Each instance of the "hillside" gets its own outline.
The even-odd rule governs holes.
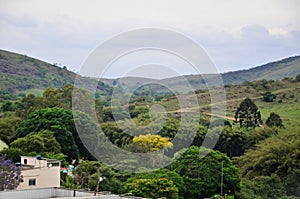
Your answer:
[[[296,56],[294,57],[290,57],[279,61],[268,63],[264,65],[255,67],[249,69],[230,72],[225,73],[221,74],[224,84],[241,84],[246,81],[263,80],[261,79],[272,80],[279,80],[288,77],[294,78],[298,74],[300,74],[300,56]],[[123,79],[111,80],[107,79],[103,80],[106,84],[112,85],[113,82],[117,81],[121,82],[121,86],[130,90],[138,88],[141,84],[154,83],[165,85],[174,88],[179,91],[185,91],[186,79],[194,89],[206,89],[204,78],[200,75],[187,75],[182,77],[176,77],[159,80],[143,78],[139,78],[127,77]],[[158,92],[167,92],[162,88],[151,85],[145,85],[144,87],[138,89],[145,91],[153,89]],[[212,79],[216,76],[213,74],[204,74],[205,78]]]
[[[59,67],[55,65],[23,55],[11,52],[0,50],[0,83],[1,85],[0,98],[9,98],[14,97],[21,93],[27,93],[29,92],[39,94],[41,91],[50,86],[56,88],[62,87],[65,83],[73,84],[76,74],[64,68]],[[143,95],[148,95],[152,93],[158,93],[165,94],[171,92],[164,87],[158,85],[158,84],[167,86],[179,91],[183,92],[187,89],[182,85],[186,85],[186,80],[188,80],[191,86],[195,89],[206,89],[205,82],[200,75],[188,75],[181,77],[176,77],[159,80],[136,77],[128,77],[121,79],[101,79],[102,82],[98,82],[98,90],[101,95],[106,95],[111,92],[111,87],[119,85],[126,89],[124,90],[131,91],[139,88],[137,92],[143,93]],[[277,80],[286,77],[294,77],[298,74],[300,74],[300,56],[295,56],[278,61],[255,67],[250,69],[231,72],[222,74],[224,84],[240,84],[246,81],[250,81],[264,79],[270,79]],[[84,77],[79,77],[80,81],[89,88],[96,80],[92,78]],[[206,78],[214,78],[214,74],[205,74]],[[144,84],[146,86],[140,86]]]
[[[259,66],[245,70],[230,72],[222,74],[223,79],[225,84],[239,83],[243,83],[245,81],[249,81],[265,79],[268,80],[272,79],[274,80],[278,80],[282,79],[286,77],[294,77],[298,74],[300,74],[300,56],[294,56],[296,57],[291,57],[278,61],[265,64],[266,65]]]
[[[76,76],[76,74],[68,70],[46,62],[23,55],[2,50],[0,50],[0,84],[1,86],[0,97],[9,98],[14,96],[18,94],[22,91],[33,90],[37,93],[41,90],[43,90],[48,87],[52,87],[57,88],[61,87],[67,83],[73,84]],[[96,81],[95,79],[84,77],[78,77],[82,84],[90,85]],[[110,90],[109,87],[102,84],[101,89],[99,86],[99,91],[104,94]]]

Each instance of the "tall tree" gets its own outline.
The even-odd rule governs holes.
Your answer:
[[[242,127],[247,128],[259,126],[262,122],[260,111],[259,111],[257,106],[255,104],[250,98],[246,98],[241,102],[239,107],[237,109],[235,115],[235,121],[238,122],[239,122],[241,128]]]

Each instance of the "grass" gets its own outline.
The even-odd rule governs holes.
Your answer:
[[[276,82],[270,87],[270,91],[275,94],[276,94],[277,98],[272,102],[264,102],[261,94],[264,90],[256,90],[251,87],[240,85],[230,85],[225,87],[227,96],[226,103],[227,108],[226,113],[227,119],[231,119],[234,118],[235,112],[241,101],[247,97],[251,98],[258,107],[261,113],[264,124],[272,111],[280,116],[283,121],[284,126],[288,129],[300,128],[300,83],[280,81],[281,82]],[[198,96],[199,106],[202,113],[209,115],[210,111],[210,97],[207,92],[203,92],[196,95]],[[175,97],[164,100],[161,105],[169,107],[169,112],[177,112],[182,111],[179,107]],[[192,107],[189,109],[182,110],[184,111],[189,110],[191,111],[198,107]],[[189,95],[184,97],[186,103],[190,97]]]
[[[296,100],[287,100],[286,102],[280,103],[276,102],[272,103],[266,105],[266,103],[257,103],[258,107],[260,107],[260,109],[263,121],[267,121],[266,120],[269,116],[271,112],[274,112],[280,116],[283,121],[284,127],[289,128],[300,127],[300,119],[299,121],[300,115],[300,103]]]

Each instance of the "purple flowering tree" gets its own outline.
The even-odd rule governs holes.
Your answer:
[[[14,163],[10,160],[5,160],[5,158],[4,157],[0,157],[0,191],[16,189],[22,180],[20,167],[16,167]]]

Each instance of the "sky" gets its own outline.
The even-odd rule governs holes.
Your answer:
[[[300,1],[296,0],[196,0],[93,0],[82,1],[66,0],[62,1],[54,0],[8,0],[0,0],[0,48],[34,57],[50,63],[58,63],[75,72],[79,72],[81,67],[89,56],[99,45],[118,34],[140,28],[157,28],[171,30],[182,34],[191,39],[203,48],[214,64],[219,72],[224,72],[244,69],[260,65],[265,63],[300,54]],[[169,55],[153,53],[149,54],[140,52],[123,59],[110,68],[110,72],[105,75],[109,77],[119,76],[131,70],[125,68],[137,64],[141,66],[150,65],[155,62],[159,65],[164,65],[162,60],[171,60],[167,64],[174,65],[179,74],[188,74],[194,72],[176,58],[172,60]],[[173,42],[167,38],[165,42]],[[154,61],[148,60],[154,57]]]

